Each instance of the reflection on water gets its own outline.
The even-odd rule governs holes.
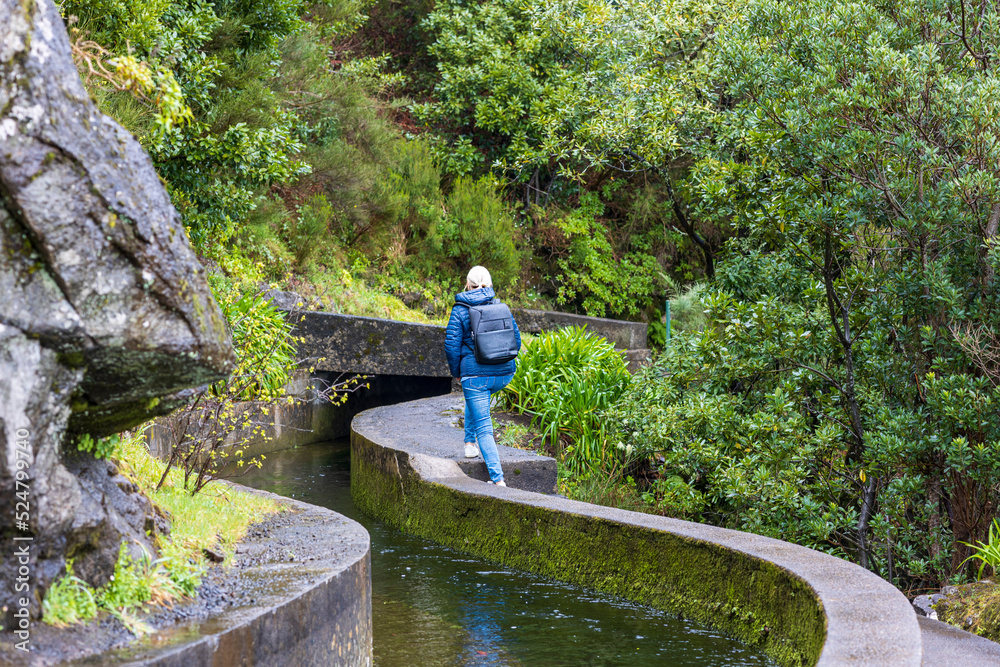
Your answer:
[[[773,665],[766,657],[707,627],[619,599],[503,567],[397,531],[358,512],[350,498],[349,442],[340,440],[267,455],[264,466],[235,481],[328,508],[361,522],[371,534],[374,644],[375,664],[381,667],[455,665],[491,666],[624,665]]]

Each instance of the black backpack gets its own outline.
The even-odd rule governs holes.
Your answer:
[[[494,365],[505,363],[516,358],[520,348],[515,335],[513,317],[507,305],[494,298],[490,303],[477,306],[468,306],[475,358],[479,364]]]

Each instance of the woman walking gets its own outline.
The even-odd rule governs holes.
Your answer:
[[[503,389],[513,378],[516,368],[516,358],[500,363],[482,363],[477,360],[469,307],[483,306],[491,303],[495,297],[490,271],[481,266],[475,266],[468,273],[465,291],[457,294],[446,331],[445,350],[452,377],[460,378],[465,400],[465,457],[473,458],[480,452],[488,469],[491,483],[506,487],[495,441],[490,408],[491,395]],[[520,336],[516,323],[510,317],[516,342],[515,351],[520,348]]]

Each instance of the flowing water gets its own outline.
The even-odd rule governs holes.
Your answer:
[[[493,666],[563,666],[602,665],[753,666],[774,664],[766,656],[708,627],[614,597],[497,565],[401,532],[364,515],[353,505],[350,494],[350,448],[347,439],[268,454],[262,467],[235,481],[334,510],[363,524],[371,536],[374,663],[380,667],[456,665]]]

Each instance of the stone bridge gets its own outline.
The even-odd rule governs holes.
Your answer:
[[[336,373],[353,373],[432,378],[449,378],[450,374],[443,348],[446,327],[322,312],[307,311],[294,313],[297,320],[295,335],[303,338],[298,351],[317,372]],[[647,348],[647,324],[629,322],[547,311],[514,309],[513,314],[522,332],[538,333],[570,326],[581,326],[605,338],[621,350],[633,370],[649,360],[650,352]]]

